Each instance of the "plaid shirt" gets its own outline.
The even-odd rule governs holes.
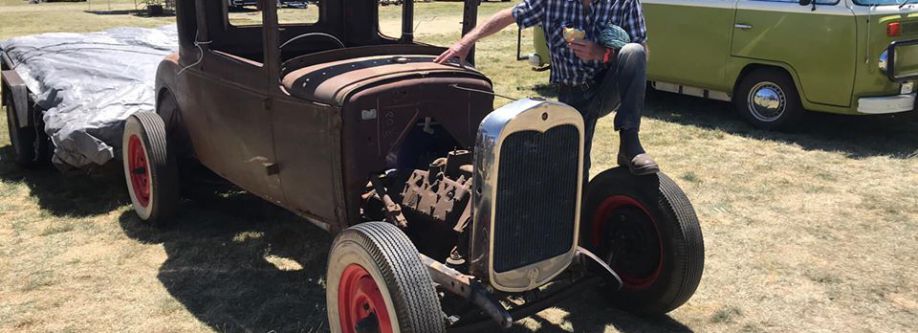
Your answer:
[[[597,73],[604,69],[605,65],[598,61],[583,61],[571,51],[563,37],[563,28],[572,27],[585,31],[587,40],[596,41],[599,34],[602,23],[610,23],[619,26],[629,33],[632,43],[646,43],[646,28],[641,6],[639,0],[592,0],[591,10],[587,12],[581,0],[525,0],[513,8],[513,16],[520,27],[526,28],[540,24],[545,30],[551,57],[551,82],[573,85],[577,85],[592,82]]]

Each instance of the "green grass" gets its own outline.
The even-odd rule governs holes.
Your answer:
[[[519,322],[514,331],[630,332],[634,331],[769,332],[806,331],[909,332],[918,324],[918,164],[918,123],[912,120],[822,116],[809,118],[807,131],[791,135],[754,130],[733,114],[729,104],[650,92],[642,130],[644,143],[666,172],[683,187],[697,210],[705,234],[707,254],[704,279],[693,299],[665,318],[642,318],[612,309],[595,293],[587,293]],[[249,195],[209,188],[189,194],[176,227],[160,231],[143,225],[132,215],[117,167],[87,175],[66,176],[51,170],[23,170],[12,164],[5,126],[0,126],[0,331],[260,331],[325,331],[324,270],[330,236],[296,217]],[[87,14],[87,3],[28,4],[18,0],[0,0],[0,39],[49,31],[93,31],[123,25],[151,27],[171,23],[173,18],[147,18],[126,14]],[[497,93],[514,96],[552,96],[545,73],[531,72],[525,63],[514,61],[516,31],[508,30],[479,44],[478,67],[493,79]],[[458,36],[459,3],[418,3],[419,40],[446,45]],[[596,136],[593,174],[613,166],[617,140],[609,119],[602,119]],[[398,7],[383,7],[383,28],[397,27]],[[510,4],[486,3],[482,9],[483,17]],[[115,1],[117,8],[133,8],[130,1]]]

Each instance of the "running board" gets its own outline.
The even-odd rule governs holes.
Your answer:
[[[732,101],[728,93],[724,92],[704,89],[695,87],[663,82],[651,81],[651,85],[655,90],[679,94],[704,98],[721,101],[728,102]]]

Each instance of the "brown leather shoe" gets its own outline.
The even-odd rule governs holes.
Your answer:
[[[628,160],[625,154],[619,153],[618,158],[618,163],[620,166],[627,167],[633,175],[648,175],[658,173],[660,170],[656,162],[646,153],[639,154]]]

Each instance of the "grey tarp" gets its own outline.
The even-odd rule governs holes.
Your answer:
[[[156,68],[165,56],[177,49],[178,42],[175,26],[167,26],[156,29],[134,28],[118,28],[92,33],[51,33],[14,38],[0,43],[0,49],[8,54],[16,71],[27,84],[35,102],[44,112],[45,131],[50,136],[55,147],[53,162],[62,168],[87,168],[108,163],[120,149],[124,120],[135,112],[154,111],[155,97],[154,89]]]

